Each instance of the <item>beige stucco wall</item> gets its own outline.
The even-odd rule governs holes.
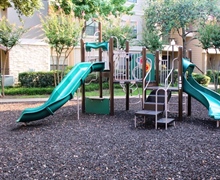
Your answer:
[[[200,42],[196,39],[192,41],[188,44],[187,49],[191,49],[192,51],[192,61],[198,68],[196,68],[195,67],[194,72],[198,73],[202,73],[197,69],[199,68],[201,70],[204,72],[205,72],[206,66],[206,64],[203,57],[203,49],[200,47],[198,47],[199,43]]]
[[[9,59],[10,75],[14,76],[15,84],[18,80],[18,74],[22,72],[37,71],[49,71],[50,69],[50,50],[49,46],[45,43],[41,42],[22,42],[22,43],[12,48],[9,55]]]
[[[198,47],[199,43],[200,42],[196,39],[191,41],[189,40],[193,37],[192,36],[190,33],[189,36],[188,36],[186,41],[190,43],[187,44],[187,50],[191,49],[192,51],[192,61],[198,68],[204,72],[206,72],[206,65],[207,65],[206,61],[204,57],[203,49],[200,47]],[[171,33],[171,38],[175,38],[176,44],[176,46],[182,46],[182,38],[176,33],[178,32],[173,32],[175,33]],[[196,68],[195,67],[194,72],[198,73],[202,73]]]

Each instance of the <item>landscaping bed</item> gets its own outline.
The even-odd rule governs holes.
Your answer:
[[[33,122],[26,126],[21,123],[15,123],[24,108],[40,106],[43,102],[0,103],[0,160],[0,179],[105,179],[156,179],[160,180],[171,179],[220,179],[220,128],[216,128],[216,122],[211,120],[207,115],[208,113],[204,106],[197,101],[193,99],[192,106],[192,116],[188,117],[184,114],[183,121],[176,121],[176,126],[169,126],[166,131],[163,126],[159,126],[158,130],[154,130],[154,124],[150,122],[143,124],[141,120],[135,129],[133,120],[135,111],[140,110],[140,104],[136,105],[130,105],[130,111],[124,111],[125,107],[125,99],[115,99],[115,116],[104,115],[82,114],[80,110],[79,121],[77,118],[77,105],[75,100],[69,101],[53,115],[41,120]],[[177,114],[170,112],[170,116],[177,118]],[[171,105],[170,109],[175,109],[178,105]],[[177,98],[172,98],[171,101],[176,101]]]

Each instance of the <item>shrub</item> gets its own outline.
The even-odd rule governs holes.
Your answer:
[[[208,86],[209,82],[210,84],[210,80],[211,78],[209,76],[197,73],[192,73],[193,78],[200,84],[204,86]],[[174,74],[173,78],[174,76],[173,80],[174,78],[174,83],[178,83],[178,69],[176,69],[174,70]],[[186,73],[188,73],[187,71]]]
[[[20,83],[21,87],[49,87],[54,86],[54,73],[52,72],[22,72],[24,73],[19,73],[19,75],[18,79]]]
[[[205,75],[196,73],[192,73],[193,78],[200,84],[204,86],[208,86],[208,85],[210,82],[210,77],[209,77]]]

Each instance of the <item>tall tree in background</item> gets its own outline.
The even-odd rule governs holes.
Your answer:
[[[43,29],[47,38],[47,41],[51,47],[51,54],[53,62],[55,66],[54,77],[54,82],[55,86],[63,79],[64,73],[64,69],[67,59],[74,48],[78,43],[79,42],[80,34],[82,29],[82,25],[80,24],[78,19],[76,18],[75,17],[73,13],[67,14],[65,14],[61,8],[59,11],[54,11],[52,7],[48,16],[44,17],[41,18],[42,22]],[[56,55],[56,59],[54,61],[53,55],[53,51],[55,51]],[[63,61],[62,65],[60,62],[63,55]],[[62,68],[60,70],[60,63]],[[61,73],[58,71],[61,70]]]
[[[211,21],[206,23],[204,26],[200,26],[198,30],[198,34],[197,37],[200,42],[200,45],[206,52],[208,55],[210,49],[214,49],[215,50],[215,54],[213,59],[208,58],[207,60],[209,63],[211,68],[215,90],[217,90],[217,87],[219,83],[219,78],[220,62],[218,58],[218,52],[220,49],[220,22],[219,22],[214,19],[214,20]]]
[[[2,47],[4,54],[3,64],[2,75],[1,87],[2,89],[2,94],[3,98],[5,96],[4,91],[4,83],[6,66],[8,62],[9,56],[9,52],[13,47],[19,43],[19,40],[20,38],[26,30],[22,27],[24,26],[18,27],[17,28],[16,24],[10,24],[6,18],[4,17],[3,17],[0,22],[0,44]]]
[[[172,32],[177,32],[182,39],[183,49],[183,56],[186,57],[186,47],[188,43],[196,37],[194,37],[188,41],[186,38],[188,34],[193,32],[197,32],[197,28],[200,24],[204,24],[207,19],[209,15],[215,15],[218,19],[220,12],[218,6],[218,1],[216,0],[208,1],[210,0],[183,0],[185,1],[179,0],[162,0],[156,1],[149,2],[149,6],[145,11],[145,28],[149,31],[155,31],[156,28],[160,32],[159,36],[167,35]],[[190,26],[193,27],[189,29],[185,29]]]
[[[3,98],[5,96],[4,91],[4,78],[7,62],[8,64],[9,57],[9,53],[12,48],[19,43],[19,40],[21,37],[27,30],[24,29],[23,26],[18,27],[18,26],[14,24],[10,24],[7,19],[3,17],[0,22],[0,44],[2,47],[5,57],[3,61],[2,78],[1,84],[2,94]],[[17,12],[19,16],[23,16],[21,15],[28,16],[33,15],[33,14],[35,10],[39,10],[42,6],[42,1],[40,0],[1,0],[0,3],[0,9],[4,10],[8,8],[13,6],[13,7]]]
[[[116,38],[116,41],[114,41],[114,47],[120,49],[122,48],[123,50],[125,47],[126,41],[132,41],[135,35],[134,34],[133,28],[128,22],[124,24],[121,23],[121,19],[120,18],[116,18],[112,17],[109,21],[103,21],[102,24],[103,34],[102,32],[103,37],[103,41],[108,41],[112,36]]]
[[[153,28],[150,32],[149,30],[145,28],[143,31],[141,45],[146,47],[151,53],[155,54],[157,50],[161,50],[162,48],[162,41],[159,35],[159,31],[155,28],[153,31]]]
[[[126,0],[85,0],[81,1],[77,0],[54,0],[54,5],[57,9],[61,8],[66,12],[64,13],[69,14],[72,10],[74,13],[75,17],[76,17],[83,21],[84,26],[83,27],[81,36],[82,38],[84,33],[86,29],[86,27],[90,24],[86,24],[88,20],[93,20],[90,22],[99,21],[102,19],[108,19],[110,14],[116,17],[117,17],[123,14],[133,14],[132,11],[134,4],[133,4],[129,6],[125,6]]]
[[[15,10],[16,10],[19,15],[29,16],[34,14],[33,13],[37,10],[39,10],[42,6],[42,1],[40,0],[1,0],[0,3],[0,8],[3,9],[3,10],[8,8],[9,7],[13,6]]]

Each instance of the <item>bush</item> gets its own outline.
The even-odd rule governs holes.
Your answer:
[[[209,76],[197,73],[192,73],[193,78],[200,84],[204,86],[208,86],[209,82],[210,84],[210,80],[211,78]],[[174,83],[178,83],[178,69],[175,69],[174,72],[174,77],[173,75],[174,79]],[[186,73],[188,73],[187,71]]]
[[[54,86],[54,73],[52,72],[22,72],[24,73],[19,73],[19,75],[18,79],[20,83],[21,87],[49,87]]]
[[[205,75],[196,73],[192,73],[193,78],[200,84],[204,86],[208,86],[208,85],[210,82],[210,77],[209,77]]]
[[[19,81],[21,87],[50,87],[54,86],[54,75],[55,71],[51,71],[47,72],[27,72],[19,73],[18,81]],[[69,73],[73,66],[68,66],[65,68],[64,75],[64,76]]]

